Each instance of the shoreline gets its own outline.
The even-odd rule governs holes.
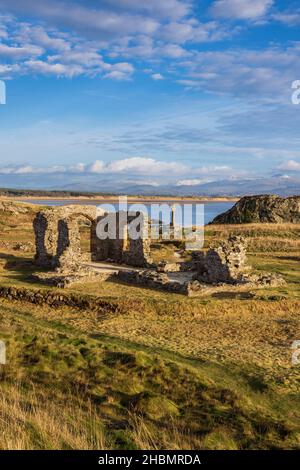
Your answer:
[[[196,197],[172,196],[168,197],[164,196],[127,196],[127,201],[133,203],[137,202],[140,203],[165,202],[197,202],[201,203],[218,202],[236,202],[240,199],[237,197]],[[125,196],[94,196],[90,197],[82,196],[73,197],[69,196],[56,197],[30,196],[24,196],[20,197],[14,196],[13,197],[9,196],[5,197],[5,196],[0,199],[23,202],[34,201],[56,201],[61,200],[65,201],[92,202],[108,202],[115,203],[119,202],[119,198]]]

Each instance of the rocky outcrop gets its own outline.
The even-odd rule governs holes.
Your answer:
[[[258,196],[246,196],[239,200],[231,209],[215,218],[212,222],[212,224],[232,224],[255,223],[300,223],[300,196],[282,198],[272,195],[260,195]]]
[[[25,203],[23,202],[12,201],[4,199],[0,199],[0,213],[1,217],[4,216],[23,216],[23,215],[32,217],[36,214],[37,210],[37,209],[34,205]]]

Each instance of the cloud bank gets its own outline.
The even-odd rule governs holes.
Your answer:
[[[145,2],[134,0],[104,0],[100,2],[85,2],[77,0],[45,0],[37,2],[32,0],[0,0],[0,62],[0,77],[7,78],[17,75],[43,75],[72,78],[78,76],[99,77],[112,80],[125,81],[133,79],[135,72],[142,67],[155,65],[156,71],[149,75],[155,81],[169,79],[185,87],[207,91],[238,94],[243,93],[263,93],[282,92],[284,86],[300,72],[299,42],[267,45],[263,48],[255,49],[233,47],[229,42],[246,28],[239,25],[240,20],[250,25],[254,22],[278,22],[294,28],[299,24],[300,12],[277,8],[274,0],[216,0],[206,7],[201,5],[201,15],[197,10],[197,2],[190,0],[149,0]],[[204,46],[211,43],[215,46],[210,50]]]

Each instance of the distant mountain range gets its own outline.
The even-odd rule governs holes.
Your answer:
[[[219,180],[193,185],[179,185],[175,183],[155,185],[129,181],[124,177],[108,175],[104,179],[99,179],[99,175],[92,175],[74,175],[72,177],[61,174],[50,174],[46,176],[37,174],[26,175],[0,175],[0,187],[21,189],[36,189],[69,191],[84,192],[94,192],[110,194],[144,195],[147,196],[157,195],[166,196],[240,196],[254,194],[276,194],[281,196],[300,195],[300,176],[290,175],[292,176],[277,174],[270,177],[235,179],[227,179]]]

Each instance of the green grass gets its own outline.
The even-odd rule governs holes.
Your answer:
[[[132,449],[300,449],[299,368],[291,365],[291,343],[300,337],[300,268],[300,225],[247,224],[240,226],[210,226],[206,228],[205,248],[218,245],[230,235],[245,235],[249,242],[249,261],[256,272],[268,271],[284,275],[287,284],[278,288],[254,289],[244,293],[232,291],[195,298],[112,282],[93,281],[75,285],[63,291],[65,295],[95,296],[107,302],[101,309],[91,311],[73,307],[51,308],[45,305],[0,299],[0,339],[7,343],[8,364],[0,370],[0,448],[75,449],[83,448]],[[33,251],[19,251],[13,248],[16,242],[33,242],[32,222],[36,209],[17,217],[5,212],[0,213],[0,286],[51,289],[30,280],[30,274],[38,269],[33,263]],[[154,247],[155,259],[173,259],[174,249],[183,248],[170,242]],[[82,229],[82,247],[88,251],[88,230]],[[110,310],[110,303],[118,307]]]
[[[214,362],[191,359],[156,348],[151,348],[138,344],[102,335],[98,338],[83,333],[71,327],[65,328],[55,322],[35,319],[28,312],[25,316],[16,303],[13,307],[5,302],[1,307],[2,338],[6,341],[9,361],[3,370],[1,380],[2,393],[11,393],[17,379],[19,400],[26,402],[26,396],[34,390],[36,400],[42,397],[41,411],[46,415],[50,403],[58,404],[66,397],[70,397],[74,413],[84,412],[82,425],[85,429],[91,424],[90,409],[93,417],[101,428],[105,445],[114,448],[138,448],[149,445],[155,448],[231,448],[236,449],[297,448],[299,444],[299,397],[290,393],[278,394],[264,382],[264,378],[256,373],[254,377],[236,367],[229,368]],[[29,437],[29,446],[36,448],[43,448],[52,445],[37,432]]]

